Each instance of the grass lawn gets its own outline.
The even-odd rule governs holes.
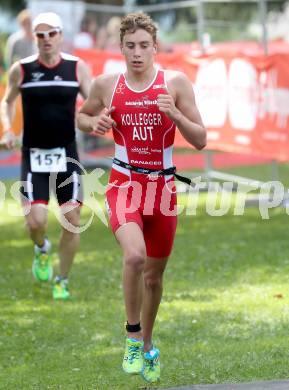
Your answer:
[[[289,186],[289,167],[288,163],[277,163],[277,177],[274,177],[273,171],[276,169],[271,165],[273,164],[268,164],[248,166],[238,166],[230,168],[223,168],[222,171],[228,173],[237,175],[252,179],[260,180],[265,182],[275,180],[280,180],[287,189]]]
[[[288,378],[289,353],[289,228],[289,217],[281,207],[270,211],[270,220],[262,220],[258,208],[248,208],[243,216],[234,216],[232,212],[220,217],[213,217],[207,214],[204,205],[207,199],[203,198],[196,216],[180,215],[175,246],[165,276],[164,294],[155,329],[155,343],[161,349],[162,369],[162,379],[160,384],[151,388],[162,388],[201,383],[216,383]],[[51,286],[34,282],[31,274],[32,246],[25,233],[23,218],[10,216],[10,207],[17,207],[10,198],[2,207],[0,225],[1,232],[0,315],[0,389],[35,390],[49,389],[78,390],[106,390],[117,389],[132,390],[150,388],[139,376],[129,377],[121,371],[124,342],[123,324],[125,320],[121,284],[121,253],[110,231],[95,217],[92,224],[81,236],[81,246],[71,273],[70,284],[73,299],[68,302],[53,302],[51,298]],[[59,233],[59,226],[54,214],[50,213],[48,234],[55,248]],[[87,220],[90,211],[84,207],[82,221]],[[185,197],[180,195],[180,202],[185,204]]]

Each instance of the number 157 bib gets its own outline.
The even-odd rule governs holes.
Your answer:
[[[30,148],[30,157],[31,171],[34,172],[44,173],[57,172],[67,172],[66,152],[64,147],[60,147],[58,148],[48,149]]]

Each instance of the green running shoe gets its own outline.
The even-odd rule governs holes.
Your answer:
[[[144,353],[144,363],[143,368],[141,373],[143,378],[148,382],[152,383],[156,382],[160,380],[160,362],[159,358],[160,354],[159,350],[157,348],[153,348],[149,351]]]
[[[67,278],[63,279],[59,277],[56,277],[54,281],[53,287],[52,291],[53,299],[58,300],[66,300],[70,298],[70,295],[68,287],[68,280]]]
[[[136,374],[140,373],[143,367],[143,341],[130,338],[127,338],[126,341],[125,351],[122,366],[123,370],[127,373],[132,374]]]
[[[39,252],[35,252],[35,255],[32,266],[32,272],[35,279],[41,282],[51,281],[53,274],[53,268],[51,262],[51,256],[49,253],[43,252],[37,251]]]

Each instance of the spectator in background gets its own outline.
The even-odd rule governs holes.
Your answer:
[[[105,34],[105,38],[104,49],[111,52],[120,52],[120,42],[119,33],[121,22],[121,18],[117,16],[112,16],[109,20],[107,24]]]
[[[73,41],[74,48],[79,49],[89,49],[94,48],[96,47],[97,39],[96,40],[98,27],[95,19],[89,17],[85,17],[82,21],[79,33],[76,34]]]
[[[120,52],[120,39],[119,34],[121,23],[121,17],[117,16],[112,16],[108,21],[105,27],[100,28],[98,32],[98,47],[102,49],[106,50],[110,52]],[[157,41],[157,52],[172,52],[172,48],[170,44],[164,43],[158,36]]]
[[[10,36],[7,41],[6,48],[6,66],[9,67],[16,61],[36,53],[37,49],[33,34],[32,27],[31,15],[28,9],[24,9],[18,14],[17,19],[19,25],[21,29]]]

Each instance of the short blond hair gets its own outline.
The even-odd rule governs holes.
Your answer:
[[[23,9],[22,12],[21,10],[17,16],[17,21],[20,25],[24,23],[25,21],[30,20],[31,20],[31,14],[29,10],[27,9]]]
[[[139,13],[132,13],[128,14],[121,20],[120,31],[120,41],[123,42],[124,34],[125,36],[126,32],[133,33],[138,29],[142,29],[146,31],[152,36],[154,44],[157,40],[157,28],[155,24],[149,15],[145,13]]]

